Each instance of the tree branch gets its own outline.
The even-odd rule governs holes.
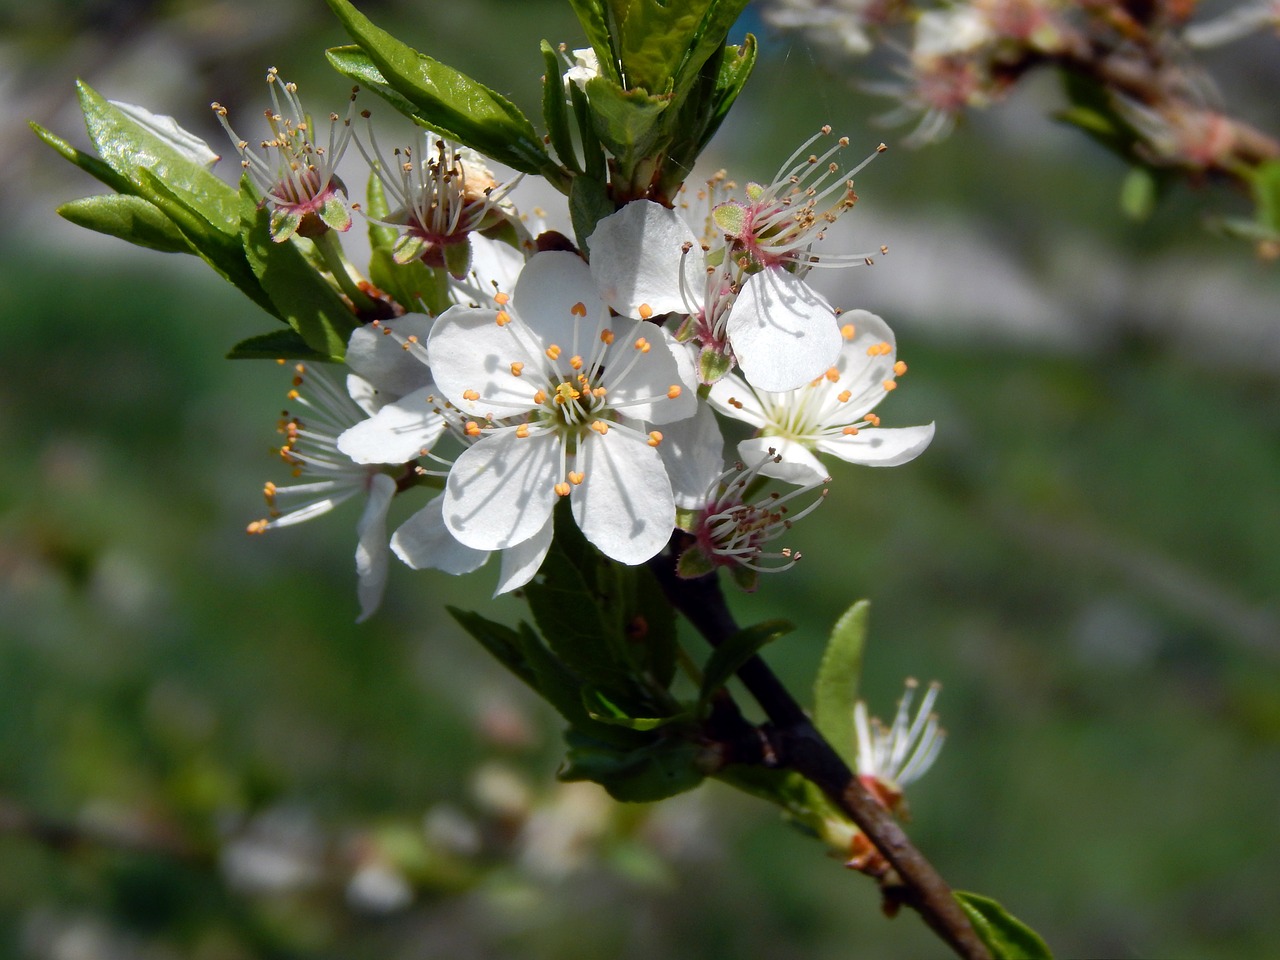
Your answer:
[[[776,751],[778,765],[796,771],[818,787],[847,814],[895,870],[905,886],[886,889],[886,895],[917,910],[928,925],[960,956],[972,960],[990,960],[989,952],[977,936],[944,879],[911,842],[889,812],[876,801],[813,724],[811,720],[762,659],[756,655],[739,670],[737,675],[765,712],[773,727],[770,740]],[[715,574],[688,580],[677,577],[671,553],[661,554],[649,563],[671,604],[680,611],[714,648],[739,632]]]

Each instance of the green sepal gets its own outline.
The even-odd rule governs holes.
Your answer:
[[[458,242],[444,244],[442,251],[445,263],[445,268],[451,277],[457,280],[463,280],[471,270],[472,248],[470,240],[465,238]]]
[[[693,579],[713,573],[716,568],[714,564],[698,546],[694,545],[687,548],[681,553],[677,561],[676,568],[677,575],[684,579]]]
[[[226,359],[293,359],[313,361],[329,361],[329,357],[313,349],[291,328],[281,328],[267,333],[248,338],[236,344],[226,355]]]
[[[113,194],[88,197],[62,204],[56,212],[65,219],[79,226],[121,239],[139,246],[163,252],[196,253],[191,245],[167,216],[151,203],[137,196],[125,194]]]
[[[306,258],[293,239],[279,244],[273,240],[268,212],[260,208],[246,178],[242,178],[241,207],[244,250],[254,273],[279,313],[312,349],[334,360],[342,360],[351,333],[358,324],[348,304]]]
[[[331,192],[319,209],[318,214],[320,220],[331,229],[340,232],[349,230],[353,222],[349,205],[344,196],[340,196]]]
[[[751,593],[758,589],[760,576],[759,571],[755,570],[743,565],[734,565],[729,567],[729,575],[736,586],[744,592]]]
[[[568,745],[566,764],[557,775],[563,781],[591,780],[603,786],[614,799],[626,802],[655,802],[699,786],[714,764],[714,758],[699,744],[683,738],[656,737],[637,747],[628,749],[600,741],[578,729],[569,729],[564,736]]]
[[[228,232],[235,232],[238,221],[236,191],[211,172],[209,168],[139,121],[109,102],[85,83],[77,81],[77,91],[89,135],[102,160],[135,187],[135,192],[152,201],[144,174],[149,174],[166,185],[170,192],[182,198],[187,205],[212,225]]]
[[[269,228],[271,239],[277,243],[282,243],[292,238],[297,232],[302,222],[302,214],[294,210],[289,210],[279,207],[275,207],[270,211]]]
[[[1052,954],[1049,947],[1036,931],[1010,914],[1004,907],[992,898],[969,892],[953,891],[953,895],[964,911],[978,936],[988,948],[994,960],[1052,960]]]
[[[1142,167],[1132,167],[1122,182],[1120,198],[1120,210],[1130,220],[1141,222],[1149,218],[1155,206],[1158,194],[1158,181],[1152,170]]]
[[[705,348],[700,353],[698,358],[699,378],[702,384],[713,384],[733,370],[734,362],[730,357],[711,348]]]
[[[857,755],[853,713],[860,677],[870,606],[868,601],[860,600],[849,608],[837,621],[827,642],[814,683],[814,724],[850,768],[855,768]]]
[[[631,717],[599,690],[586,685],[581,692],[582,702],[590,717],[599,722],[641,732],[647,732],[672,723],[691,719],[687,712],[677,713],[669,716],[641,718]]]
[[[719,645],[713,652],[704,669],[700,695],[700,701],[705,703],[718,690],[725,685],[730,678],[766,644],[794,630],[794,625],[784,620],[770,620],[743,629]]]
[[[1280,235],[1280,160],[1270,160],[1260,164],[1252,173],[1252,189],[1258,224],[1263,228],[1270,231],[1273,236]]]
[[[732,237],[741,237],[746,229],[747,211],[743,205],[735,201],[727,201],[716,206],[712,212],[712,219],[717,228],[722,232]],[[748,184],[748,190],[757,184]]]
[[[584,175],[574,177],[570,187],[569,198],[569,211],[578,247],[589,256],[590,251],[587,242],[600,220],[617,211],[604,183]]]
[[[391,251],[393,261],[398,265],[404,265],[420,259],[428,246],[428,242],[425,238],[409,233],[405,233],[397,237],[392,246]]]
[[[568,104],[566,99],[563,63],[556,51],[548,41],[542,39],[540,47],[544,62],[544,68],[542,105],[543,117],[552,146],[560,163],[575,173],[582,172],[574,147],[569,125]]]
[[[346,0],[327,1],[354,41],[368,54],[383,83],[393,88],[415,107],[410,116],[424,125],[517,170],[528,173],[545,173],[553,164],[531,123],[511,101],[458,71],[424,55],[373,24]]]

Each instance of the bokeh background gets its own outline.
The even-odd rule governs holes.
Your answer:
[[[284,478],[270,451],[287,378],[275,364],[221,360],[230,345],[272,323],[195,261],[149,253],[76,230],[53,215],[57,203],[99,191],[24,129],[28,116],[85,144],[71,85],[81,75],[103,93],[171,114],[229,154],[206,105],[217,98],[250,127],[273,63],[320,113],[342,103],[348,84],[327,70],[321,50],[346,39],[319,0],[51,1],[0,6],[0,808],[0,956],[26,960],[334,958],[922,958],[943,953],[914,917],[882,918],[874,889],[762,805],[716,784],[653,807],[612,805],[595,786],[557,784],[558,722],[459,632],[442,608],[447,601],[515,621],[518,603],[488,604],[494,572],[458,579],[395,568],[382,613],[355,626],[353,506],[318,522],[250,539],[244,523],[261,515],[260,483]],[[1208,214],[1248,215],[1245,200],[1220,190],[1179,188],[1149,221],[1130,223],[1117,210],[1123,165],[1045,116],[1062,102],[1046,77],[932,149],[889,151],[858,177],[859,207],[843,221],[832,249],[891,249],[878,265],[823,276],[835,303],[878,311],[894,325],[910,372],[882,412],[892,425],[937,420],[937,441],[917,463],[889,471],[837,469],[829,504],[791,540],[806,556],[799,569],[733,601],[742,621],[786,615],[799,629],[768,652],[775,669],[803,696],[832,621],[860,596],[875,604],[862,692],[886,716],[908,674],[944,683],[939,708],[951,736],[936,768],[911,791],[912,836],[956,886],[993,895],[1043,933],[1061,957],[1272,957],[1280,938],[1280,817],[1280,273],[1203,227]],[[765,45],[757,73],[707,159],[740,180],[765,177],[822,122],[852,137],[854,157],[897,135],[870,122],[891,107],[798,38],[772,35],[747,15]],[[538,39],[582,44],[565,2],[384,2],[361,5],[411,42],[504,92],[537,115]],[[1212,62],[1229,101],[1266,130],[1280,130],[1276,39],[1262,37]]]

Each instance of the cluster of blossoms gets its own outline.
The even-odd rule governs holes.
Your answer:
[[[361,321],[347,345],[345,383],[316,363],[297,364],[279,452],[300,482],[266,487],[270,516],[249,525],[255,533],[314,517],[359,494],[364,500],[357,553],[362,619],[378,607],[391,552],[411,567],[465,574],[500,553],[499,593],[517,589],[535,576],[551,544],[555,506],[565,499],[584,536],[607,557],[628,565],[653,559],[682,529],[681,575],[698,576],[724,565],[749,589],[761,570],[788,568],[799,556],[770,544],[821,502],[826,489],[792,514],[789,503],[829,482],[820,455],[873,466],[904,464],[929,445],[934,427],[886,428],[872,411],[906,372],[886,323],[866,310],[839,312],[805,282],[811,268],[870,262],[867,254],[825,258],[814,250],[826,227],[855,203],[852,175],[836,161],[847,139],[810,152],[829,127],[802,145],[768,185],[750,183],[738,198],[720,174],[699,195],[705,211],[635,200],[600,221],[586,241],[589,260],[558,235],[532,236],[501,185],[478,157],[429,134],[385,157],[373,136],[352,135],[351,118],[332,115],[328,146],[321,149],[293,88],[271,72],[271,133],[258,150],[231,134],[267,208],[276,242],[312,242]],[[364,210],[375,229],[395,231],[393,262],[442,269],[445,296],[390,299],[347,262],[336,237]],[[335,166],[352,138],[374,173],[381,197],[364,208],[350,201]],[[396,494],[420,487],[436,491],[427,503],[390,533],[387,513]],[[719,417],[743,422],[753,430],[726,471]],[[769,482],[794,488],[784,492],[761,490]]]
[[[899,105],[882,119],[891,124],[917,121],[906,143],[927,143],[947,136],[966,109],[985,107],[999,100],[1030,69],[1047,63],[1096,81],[1109,92],[1113,108],[1133,129],[1141,157],[1149,163],[1199,170],[1228,167],[1235,153],[1253,148],[1237,142],[1238,126],[1214,108],[1208,77],[1191,64],[1192,50],[1231,42],[1264,30],[1280,30],[1280,4],[1272,0],[1250,0],[1213,19],[1196,18],[1198,0],[1169,0],[1141,5],[1062,0],[965,0],[938,4],[900,0],[767,0],[764,18],[777,28],[803,31],[815,41],[849,57],[867,54],[879,43],[903,55],[898,83],[867,84],[868,89],[895,98]]]

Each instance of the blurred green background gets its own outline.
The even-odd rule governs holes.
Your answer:
[[[394,568],[385,605],[373,622],[355,626],[353,505],[321,521],[249,539],[243,525],[262,514],[261,482],[284,477],[270,451],[287,378],[275,364],[222,361],[227,348],[271,323],[198,263],[135,250],[60,222],[52,208],[97,189],[24,130],[28,116],[84,144],[71,87],[77,74],[108,95],[170,113],[228,153],[205,104],[217,98],[250,124],[272,63],[321,111],[342,103],[347,83],[327,71],[321,49],[345,41],[321,2],[51,2],[0,7],[0,290],[0,957],[83,958],[921,958],[944,952],[914,917],[882,918],[874,888],[754,801],[715,785],[652,807],[616,807],[593,785],[557,785],[557,721],[459,633],[442,606],[486,606],[493,570],[458,579]],[[1036,82],[938,147],[890,151],[859,176],[859,208],[843,221],[832,249],[892,249],[878,265],[823,277],[836,304],[880,311],[894,326],[911,373],[881,411],[887,425],[937,421],[937,441],[917,463],[887,471],[837,469],[829,503],[790,542],[807,556],[799,569],[733,601],[742,621],[786,615],[800,625],[768,658],[803,698],[831,623],[856,598],[875,604],[863,688],[873,712],[888,716],[906,675],[944,682],[939,709],[951,736],[936,768],[910,792],[913,837],[954,885],[994,896],[1042,932],[1061,957],[1272,957],[1280,940],[1280,817],[1280,283],[1276,268],[1202,228],[1206,213],[1248,214],[1244,200],[1212,189],[1178,189],[1147,223],[1125,222],[1117,211],[1122,165],[1044,117],[1058,102],[1053,82]],[[894,136],[869,122],[887,109],[793,38],[768,37],[757,74],[707,159],[740,179],[765,177],[824,121],[851,137],[855,157]],[[582,43],[567,4],[546,2],[383,3],[361,5],[416,46],[466,70],[537,114],[538,39]],[[1275,132],[1277,72],[1274,37],[1220,61],[1227,97]],[[514,621],[521,607],[505,599],[488,613]]]

